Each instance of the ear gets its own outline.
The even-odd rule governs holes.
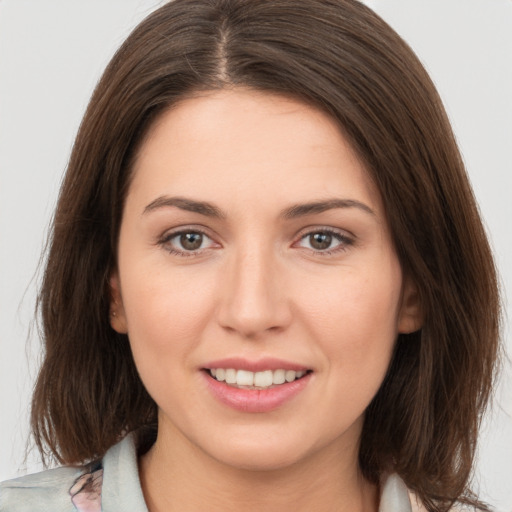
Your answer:
[[[121,294],[119,278],[117,271],[113,271],[109,279],[110,295],[110,325],[115,331],[121,334],[128,334],[126,317]]]
[[[419,330],[423,326],[424,316],[418,291],[416,286],[410,278],[405,277],[403,286],[401,303],[397,325],[399,334],[409,334]]]

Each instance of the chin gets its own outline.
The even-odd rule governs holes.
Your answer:
[[[233,453],[225,454],[221,457],[215,457],[218,462],[236,469],[254,472],[266,472],[283,470],[290,467],[298,462],[302,458],[295,453],[291,454],[288,450],[280,452],[272,449],[266,449],[261,447],[257,450],[233,451]]]
[[[257,472],[278,471],[292,466],[306,460],[314,455],[317,451],[314,446],[308,447],[305,443],[303,438],[294,440],[275,435],[270,438],[262,438],[257,436],[236,440],[231,439],[229,442],[217,443],[208,452],[217,462],[236,469]]]

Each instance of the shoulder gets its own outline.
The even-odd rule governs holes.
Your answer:
[[[147,512],[138,475],[136,449],[133,437],[129,435],[107,451],[102,461],[79,467],[65,467],[49,470],[0,483],[0,512],[114,512],[120,510],[137,510],[137,512]]]
[[[411,504],[411,508],[412,512],[428,512],[426,508],[423,505],[420,499],[411,491],[409,491],[409,495]],[[450,508],[448,512],[469,512],[475,509],[471,509],[459,504],[456,504]]]
[[[60,467],[0,483],[0,512],[33,512],[37,510],[46,510],[54,512],[65,512],[74,510],[69,491],[84,472],[84,468]]]
[[[409,495],[411,506],[411,508],[412,512],[428,512],[421,502],[413,492],[409,491]]]
[[[428,512],[418,497],[410,490],[407,487],[403,480],[397,474],[394,473],[384,476],[381,482],[381,491],[379,512]],[[463,512],[463,509],[455,506],[449,512]]]
[[[410,495],[411,506],[412,512],[428,512],[428,511],[414,493],[411,492]],[[468,512],[475,511],[475,509],[459,504],[454,504],[449,510],[449,512]]]

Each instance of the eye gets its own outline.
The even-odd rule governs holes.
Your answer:
[[[337,231],[326,229],[320,229],[322,230],[313,231],[306,234],[301,237],[297,245],[304,248],[317,252],[327,254],[343,250],[353,243],[353,240],[346,235]]]
[[[185,256],[189,256],[205,249],[211,248],[215,245],[212,239],[202,232],[195,230],[182,230],[182,231],[170,233],[164,236],[162,240],[159,243],[167,249],[170,253]]]
[[[184,233],[176,236],[172,238],[177,240],[177,241],[182,248],[188,251],[192,251],[200,249],[204,242],[205,236],[201,233],[193,232],[188,233]]]

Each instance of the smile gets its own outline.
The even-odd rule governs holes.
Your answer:
[[[285,369],[286,363],[268,365],[266,370],[261,361],[257,364],[241,363],[238,359],[239,365],[225,364],[221,367],[219,363],[203,367],[204,380],[206,387],[215,398],[226,407],[245,413],[266,413],[283,407],[303,393],[312,380],[314,371],[305,368]],[[240,368],[240,366],[253,366],[252,370]],[[272,365],[274,369],[267,368]]]
[[[303,370],[298,371],[281,369],[271,370],[266,370],[254,372],[242,369],[238,369],[230,368],[226,369],[222,368],[211,368],[208,373],[219,382],[224,382],[228,385],[236,388],[245,389],[269,389],[275,386],[281,385],[285,383],[290,383],[303,377],[307,372]]]

